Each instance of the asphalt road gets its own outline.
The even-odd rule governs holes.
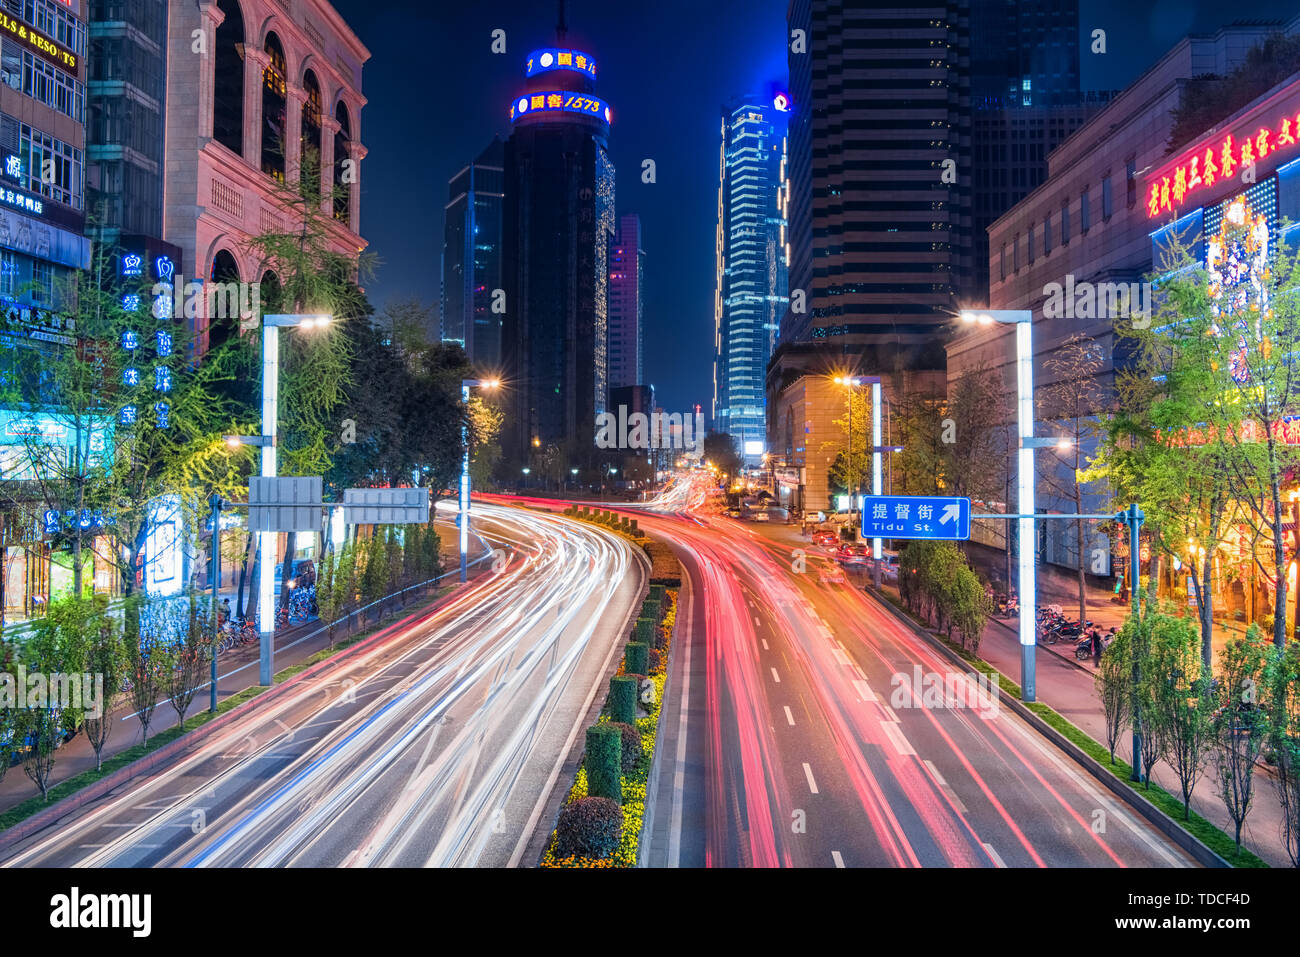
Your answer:
[[[496,571],[435,612],[367,648],[322,680],[304,681],[271,704],[215,733],[164,770],[133,782],[4,852],[3,866],[502,866],[517,863],[540,821],[543,807],[622,643],[625,621],[643,591],[646,567],[627,541],[590,525],[499,506],[475,504],[475,526],[488,540],[502,544]]]
[[[997,691],[959,680],[951,664],[856,587],[821,581],[827,551],[780,540],[784,530],[683,513],[641,520],[642,526],[672,542],[689,578],[664,715],[665,731],[648,862],[650,866],[978,867],[1190,866],[1194,863],[1009,710],[998,707]]]

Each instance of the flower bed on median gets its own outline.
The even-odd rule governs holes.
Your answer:
[[[632,770],[621,774],[623,819],[619,845],[611,854],[600,858],[556,856],[557,835],[554,831],[541,862],[543,868],[589,868],[634,867],[638,862],[644,817],[647,784],[655,752],[669,650],[676,618],[677,592],[665,591],[661,617],[656,627],[658,632],[658,663],[647,675],[654,687],[654,700],[644,704],[648,716],[636,719],[636,725],[641,737],[641,753]],[[589,795],[585,756],[564,803],[565,809]],[[603,724],[610,721],[608,700],[597,723]],[[625,675],[625,661],[620,664],[617,676]]]

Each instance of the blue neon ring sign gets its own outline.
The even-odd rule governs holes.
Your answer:
[[[589,94],[567,91],[542,91],[518,96],[511,102],[510,117],[512,122],[532,113],[571,113],[598,118],[608,124],[613,116],[608,102]]]
[[[583,74],[594,79],[596,75],[596,61],[589,55],[580,50],[561,48],[541,48],[530,53],[526,62],[526,76],[531,77],[538,74],[555,70],[567,70]]]

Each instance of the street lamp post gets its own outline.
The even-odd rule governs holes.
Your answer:
[[[1032,312],[1028,310],[963,310],[960,315],[964,322],[988,325],[995,323],[1016,325],[1017,371],[1017,399],[1019,440],[1017,474],[1018,490],[1018,587],[1020,595],[1019,628],[1022,674],[1022,701],[1035,702],[1036,602],[1034,528],[1035,494],[1033,448],[1058,444],[1056,439],[1034,440],[1032,322]]]
[[[465,415],[462,421],[462,465],[459,491],[458,526],[459,540],[460,572],[459,581],[464,584],[467,580],[467,563],[470,510],[469,434],[468,409],[470,398],[470,389],[476,387],[494,389],[499,386],[499,380],[463,379],[461,384],[462,388],[462,401],[465,406]]]
[[[331,315],[303,314],[263,315],[262,358],[262,407],[260,476],[277,477],[277,450],[276,446],[278,401],[279,328],[319,328],[327,325],[333,320]],[[274,596],[274,551],[277,532],[259,532],[258,626],[260,643],[259,684],[267,688],[273,683],[273,640],[275,619]]]
[[[217,710],[217,690],[218,674],[217,653],[219,634],[219,587],[220,579],[219,526],[221,512],[225,506],[225,501],[215,492],[210,498],[213,525],[211,539],[211,548],[212,578],[211,585],[212,603],[213,637],[210,666],[210,711],[215,714]]]

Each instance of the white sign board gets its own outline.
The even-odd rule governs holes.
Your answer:
[[[424,524],[428,522],[430,513],[429,489],[425,488],[350,488],[344,490],[344,523],[351,525],[388,524]]]
[[[322,478],[318,476],[277,478],[256,476],[249,479],[249,530],[259,532],[296,532],[305,531],[318,532],[323,529],[322,504]]]

